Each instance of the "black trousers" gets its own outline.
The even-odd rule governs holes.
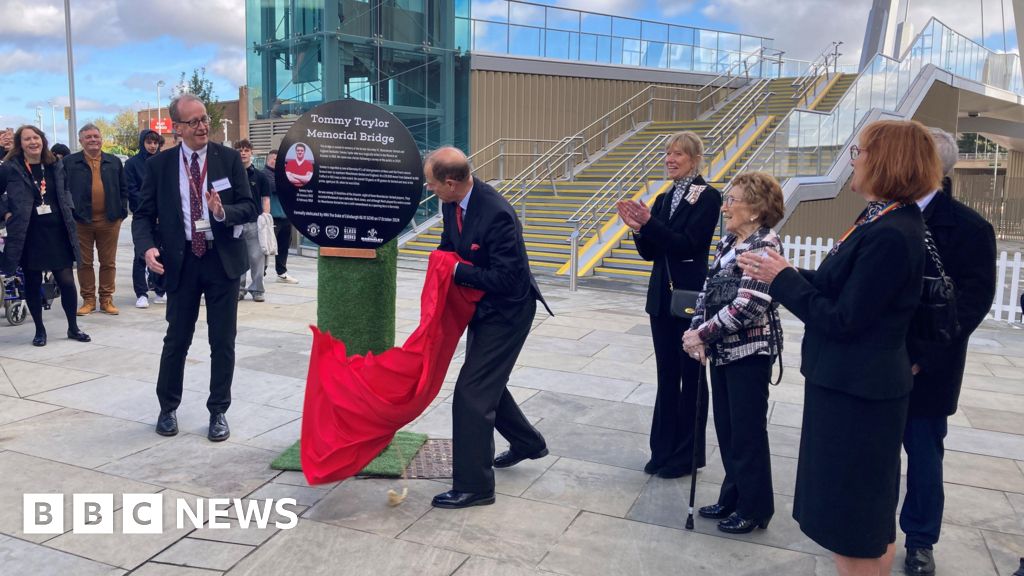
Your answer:
[[[235,340],[237,328],[237,302],[238,278],[228,278],[215,248],[209,249],[202,258],[195,257],[187,246],[177,290],[168,293],[166,317],[168,324],[161,357],[157,386],[157,394],[162,411],[175,410],[180,405],[186,356],[192,340],[198,318],[201,297],[205,295],[209,342],[211,350],[211,381],[207,407],[211,414],[226,412],[231,402],[231,388],[235,358]]]
[[[701,412],[697,414],[696,403],[700,363],[686,355],[682,347],[682,335],[689,326],[688,322],[668,316],[651,316],[650,320],[657,370],[658,387],[650,435],[651,459],[657,466],[693,471],[693,448],[696,441],[696,468],[704,467],[705,463],[705,432],[708,415],[708,389],[706,384],[700,388],[701,400]],[[694,438],[695,418],[699,419],[697,437]]]
[[[521,454],[534,454],[547,446],[544,437],[528,422],[505,385],[528,335],[536,310],[536,300],[529,300],[508,320],[497,315],[482,319],[475,319],[469,324],[465,361],[457,380],[453,394],[453,489],[466,492],[488,492],[493,490],[495,485],[492,465],[495,451],[493,433],[495,429],[510,443],[510,449]]]
[[[287,271],[287,262],[291,241],[291,236],[292,226],[287,218],[274,218],[275,236],[278,248],[278,252],[275,258],[275,267],[277,275],[284,275]]]
[[[745,519],[761,520],[770,519],[774,513],[773,493],[769,444],[767,430],[768,389],[771,376],[772,358],[768,356],[749,356],[722,366],[711,366],[711,373],[714,421],[721,455],[726,474],[717,503],[729,508],[733,508]]]
[[[132,269],[133,287],[136,297],[147,295],[151,289],[158,295],[164,295],[164,279],[163,275],[157,274],[147,269],[144,257],[135,256]]]

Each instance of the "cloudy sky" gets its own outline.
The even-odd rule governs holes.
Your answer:
[[[182,74],[204,66],[220,100],[236,99],[238,86],[245,83],[245,0],[71,0],[77,99],[79,124],[99,116],[110,117],[122,110],[156,105],[156,81],[166,81],[160,97],[165,106],[170,89]],[[812,58],[833,40],[844,41],[845,61],[857,63],[871,0],[537,0],[542,3],[585,10],[772,37],[777,47],[793,58]],[[51,103],[63,107],[68,101],[63,0],[0,1],[0,128],[35,121],[37,107],[42,107],[43,129],[52,132]],[[984,13],[985,45],[1000,50],[1003,44],[1001,8],[1005,8],[1005,25],[1010,29],[1009,48],[1014,50],[1012,0],[913,0],[910,21],[919,30],[932,15],[975,39],[982,38]],[[483,15],[494,9],[494,0],[473,0],[474,14]],[[60,107],[57,111],[57,140],[67,142],[67,130]]]

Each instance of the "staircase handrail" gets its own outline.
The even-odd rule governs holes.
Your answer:
[[[636,184],[644,181],[662,157],[665,144],[671,136],[663,134],[651,140],[637,153],[571,216],[567,219],[567,223],[579,225],[580,238],[584,238],[598,224],[604,221],[616,203],[622,199]]]
[[[896,64],[898,75],[902,76],[900,69],[905,63],[911,67],[915,64],[912,58],[918,58],[920,62],[917,71],[913,76],[907,75],[910,79],[907,86],[912,85],[926,65],[932,65],[950,74],[966,77],[946,67],[941,61],[937,63],[933,59],[924,62],[924,49],[918,46],[926,35],[933,36],[932,25],[942,26],[944,32],[956,35],[993,55],[998,54],[981,46],[949,27],[935,17],[931,17],[928,22],[904,51],[900,60],[896,60],[881,53],[876,54],[875,58],[870,65],[860,72],[831,111],[827,112],[797,108],[791,109],[743,165],[738,173],[754,168],[761,168],[774,166],[778,151],[775,143],[781,139],[790,141],[788,130],[795,114],[834,118],[852,99],[855,112],[859,83],[873,80],[877,62],[882,68]],[[849,134],[840,135],[838,129],[834,130],[835,141],[831,143],[822,143],[820,130],[818,130],[818,142],[815,148],[819,151],[826,145],[841,150],[846,148],[859,132],[864,122],[869,116],[868,112],[873,108],[898,110],[911,92],[908,88],[903,94],[899,95],[890,106],[884,101],[879,105],[869,105],[851,127]],[[820,161],[815,175],[821,175],[831,170],[835,163],[843,159],[837,154],[825,167]],[[993,86],[1000,89],[1021,92],[1020,77],[1014,77],[1010,88]],[[968,80],[984,82],[984,78],[980,80],[968,77]],[[787,145],[786,150],[795,147]],[[800,149],[799,143],[795,148]],[[767,152],[771,146],[771,153]]]
[[[731,122],[736,110],[745,107],[748,102],[754,99],[763,92],[770,81],[766,79],[760,79],[751,84],[749,89],[738,100],[719,120],[705,135],[706,139],[715,139],[723,129],[727,125]]]
[[[757,112],[764,103],[775,94],[769,91],[760,93],[756,97],[745,104],[744,108],[729,115],[729,121],[720,133],[710,140],[706,147],[705,155],[713,157],[724,149],[727,143],[747,122],[750,116],[756,116]]]
[[[569,264],[570,290],[575,292],[579,267],[579,250],[581,241],[585,238],[600,224],[606,220],[613,207],[638,185],[644,182],[662,155],[661,151],[670,136],[662,133],[650,141],[566,221],[573,225],[573,231],[567,239],[570,245],[570,259]]]

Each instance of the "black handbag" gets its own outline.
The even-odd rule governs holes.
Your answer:
[[[734,274],[722,275],[716,274],[713,268],[708,274],[704,289],[704,298],[705,318],[710,318],[718,314],[721,309],[730,304],[737,298],[742,271],[739,276]],[[738,266],[734,269],[740,271]]]
[[[921,298],[911,323],[910,333],[913,338],[921,341],[942,344],[948,344],[961,332],[956,309],[955,287],[945,271],[930,231],[925,227],[925,245],[927,253],[937,272],[937,276],[924,274]]]
[[[671,275],[671,269],[666,255],[666,273],[668,277],[669,288],[671,295],[669,308],[671,316],[678,319],[687,320],[691,320],[695,314],[697,301],[700,291],[677,289],[675,290]]]

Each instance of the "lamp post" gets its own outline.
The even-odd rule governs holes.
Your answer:
[[[73,56],[71,26],[70,9],[70,0],[64,0],[65,14],[66,46],[68,65],[69,93],[70,122],[69,127],[69,140],[68,145],[72,152],[76,151],[78,144],[72,135],[77,129],[77,119],[74,78]]]
[[[160,89],[166,84],[162,79],[156,83],[157,101],[158,125],[162,126],[161,100]]]
[[[52,125],[53,129],[52,137],[54,142],[57,142],[58,137],[57,134],[56,113],[55,113],[57,106],[53,100],[50,100],[48,103],[51,108]]]

